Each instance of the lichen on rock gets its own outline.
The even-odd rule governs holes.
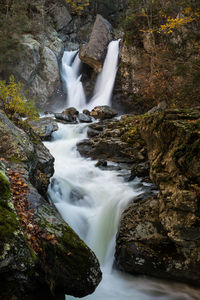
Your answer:
[[[183,110],[168,110],[145,117],[140,124],[139,131],[147,146],[149,162],[150,162],[150,176],[152,180],[158,187],[158,199],[153,200],[149,199],[138,202],[133,202],[123,215],[117,239],[116,256],[116,260],[119,268],[134,274],[144,274],[173,279],[198,285],[200,276],[200,267],[199,244],[200,238],[199,215],[199,190],[200,158],[199,153],[200,147],[199,124],[200,112],[198,108]]]

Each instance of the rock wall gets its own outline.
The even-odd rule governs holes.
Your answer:
[[[193,110],[168,110],[160,114],[158,113],[151,116],[146,115],[141,122],[140,128],[140,132],[146,143],[150,165],[150,176],[153,181],[158,187],[159,191],[158,198],[152,197],[131,203],[131,204],[123,214],[119,231],[117,238],[116,255],[116,261],[119,268],[134,274],[143,274],[183,281],[198,285],[200,281],[200,271],[199,241],[200,237],[199,218],[199,206],[200,162],[199,155],[200,147],[199,128],[200,112],[198,108]]]
[[[154,106],[156,105],[156,101],[146,102],[141,96],[141,89],[144,82],[148,76],[150,70],[151,60],[151,56],[146,52],[144,48],[138,47],[134,45],[128,45],[122,40],[120,50],[119,67],[116,79],[113,95],[113,100],[112,105],[117,108],[124,112],[128,113],[133,112],[138,113],[142,113],[146,112]]]
[[[32,4],[34,13],[32,22],[35,22],[39,27],[23,34],[20,38],[21,42],[21,50],[18,55],[17,64],[13,67],[12,72],[18,80],[22,81],[29,92],[30,97],[32,97],[40,109],[44,110],[49,108],[49,104],[55,110],[60,104],[64,106],[66,98],[62,86],[59,70],[64,49],[71,50],[76,50],[82,45],[88,42],[91,34],[95,18],[98,12],[112,20],[117,20],[118,14],[124,6],[124,1],[118,1],[112,5],[107,1],[94,1],[90,3],[90,7],[83,12],[80,16],[70,13],[70,7],[63,1],[50,1],[40,0]],[[102,60],[105,56],[105,48],[111,38],[111,34],[103,49],[100,59],[102,65]],[[91,70],[86,72],[85,77],[89,76],[89,81],[92,77],[94,81],[96,76],[91,74]],[[100,33],[96,32],[96,39]],[[88,85],[87,80],[85,80],[86,87]],[[109,24],[105,19],[104,24]]]

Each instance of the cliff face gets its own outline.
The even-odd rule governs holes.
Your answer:
[[[128,9],[123,10],[123,17],[119,18],[120,23],[119,26],[123,34],[120,58],[119,69],[116,82],[113,104],[121,104],[123,109],[130,112],[142,113],[146,112],[164,99],[169,107],[189,107],[199,105],[199,53],[198,49],[200,24],[198,15],[199,13],[199,4],[196,2],[183,1],[181,5],[178,1],[171,2],[158,0],[153,2],[149,1],[143,2],[135,0],[129,2]]]
[[[0,78],[7,79],[12,73],[19,80],[23,82],[28,90],[30,98],[33,98],[39,108],[45,110],[48,104],[53,104],[54,108],[65,103],[65,97],[61,82],[60,73],[60,65],[64,49],[71,50],[77,50],[83,44],[88,42],[96,15],[100,13],[115,24],[119,14],[125,5],[124,1],[117,1],[113,4],[108,1],[88,1],[89,7],[83,6],[81,10],[78,9],[82,4],[81,0],[77,5],[77,9],[73,7],[70,2],[60,0],[56,1],[40,0],[34,2],[27,0],[22,3],[18,0],[13,3],[9,4],[6,11],[6,3],[3,2],[0,12],[3,26],[2,31],[2,37],[0,33],[1,46],[0,51],[1,55],[0,64]]]
[[[116,256],[116,261],[121,270],[125,270],[134,274],[145,274],[167,278],[198,284],[200,276],[199,269],[200,265],[199,248],[199,203],[200,165],[199,152],[200,148],[199,127],[200,112],[198,108],[193,110],[168,110],[163,113],[154,115],[150,117],[147,116],[142,120],[140,132],[146,143],[150,165],[150,176],[153,182],[155,182],[159,190],[158,198],[153,197],[139,201],[133,202],[123,215],[119,232],[117,239]]]

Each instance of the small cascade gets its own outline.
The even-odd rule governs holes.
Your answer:
[[[45,144],[55,158],[55,172],[49,187],[49,197],[56,207],[64,219],[79,235],[90,247],[96,254],[101,264],[101,269],[104,277],[94,293],[83,298],[85,300],[190,300],[199,299],[199,292],[183,284],[165,282],[154,279],[150,279],[142,277],[136,277],[122,273],[113,268],[115,245],[115,237],[118,229],[121,213],[132,199],[143,191],[142,183],[137,179],[131,182],[125,182],[122,177],[119,171],[102,170],[94,166],[96,162],[91,160],[82,158],[76,151],[76,143],[87,137],[87,125],[79,123],[80,124],[70,125],[59,124],[59,130],[53,134],[53,141],[45,142]],[[66,300],[77,299],[67,295]]]
[[[106,57],[104,62],[102,71],[99,75],[97,79],[94,91],[94,95],[87,106],[88,109],[93,109],[95,106],[100,105],[107,105],[111,106],[111,98],[117,71],[118,63],[119,50],[119,46],[120,38],[119,40],[113,41],[109,44]]]
[[[62,60],[62,69],[61,74],[64,85],[65,90],[67,94],[67,107],[71,107],[72,106],[79,110],[80,109],[84,108],[86,105],[86,99],[84,91],[81,80],[81,75],[79,75],[80,68],[81,64],[81,62],[78,55],[77,56],[78,51],[65,51]]]

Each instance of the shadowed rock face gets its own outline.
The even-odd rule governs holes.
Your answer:
[[[199,134],[200,126],[200,111],[199,108],[191,110],[167,110],[159,114],[158,113],[143,119],[140,126],[140,132],[147,145],[149,161],[150,161],[150,176],[159,189],[158,198],[151,198],[133,202],[123,215],[117,239],[116,256],[116,261],[119,268],[134,274],[144,274],[173,279],[199,285],[200,281],[200,236],[199,215],[200,191],[199,187],[200,181],[200,138]]]
[[[93,28],[90,39],[88,43],[82,46],[79,52],[79,56],[82,62],[87,64],[94,69],[97,73],[101,71],[102,70],[103,60],[104,60],[108,44],[112,40],[112,36],[111,31],[112,27],[110,23],[100,15],[97,15]]]
[[[98,261],[95,255],[71,228],[60,216],[54,206],[49,203],[45,198],[50,178],[54,172],[53,165],[54,160],[48,150],[42,143],[39,137],[26,125],[26,133],[9,120],[4,113],[0,110],[0,150],[1,154],[0,165],[0,279],[1,285],[0,298],[7,300],[14,299],[19,300],[48,299],[53,300],[61,299],[56,295],[70,294],[79,297],[85,296],[93,292],[101,279],[101,273]]]

